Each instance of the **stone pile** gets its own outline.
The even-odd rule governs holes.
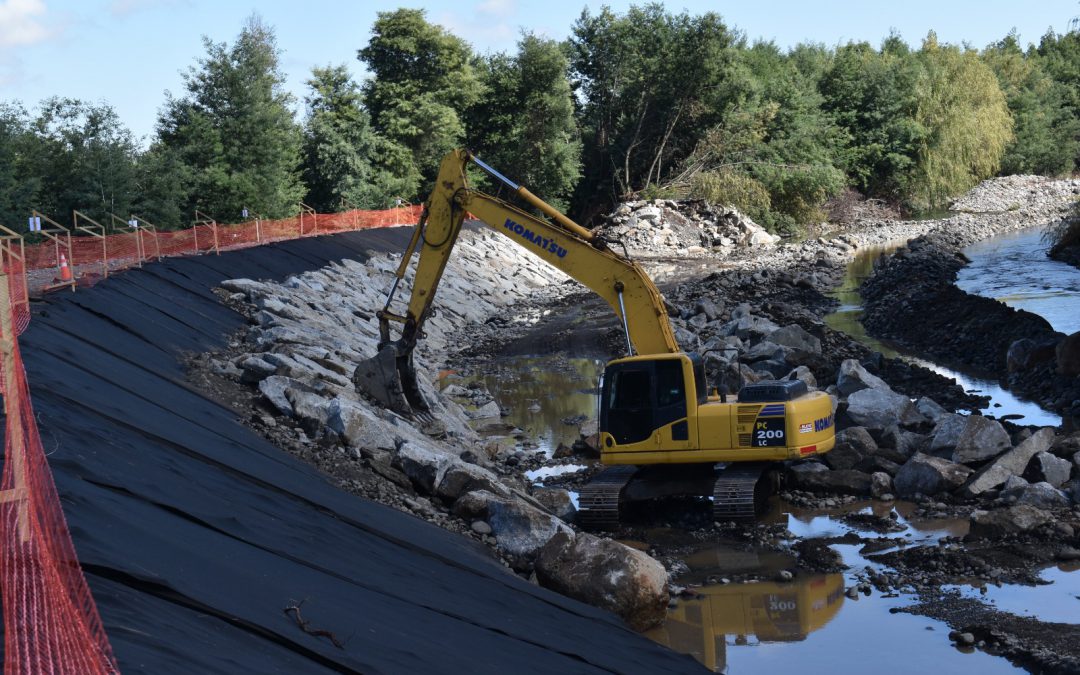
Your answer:
[[[714,206],[702,200],[657,200],[621,203],[608,217],[607,222],[598,230],[601,235],[611,241],[621,241],[631,253],[636,255],[689,257],[710,254],[725,256],[737,251],[769,249],[779,243],[780,238],[770,233],[733,207]]]
[[[435,300],[438,313],[427,322],[417,356],[421,387],[433,411],[419,420],[406,418],[374,403],[352,385],[356,365],[376,353],[378,327],[375,310],[382,307],[399,259],[375,255],[363,263],[351,260],[289,278],[282,283],[236,279],[221,284],[230,301],[246,311],[251,320],[246,351],[216,365],[216,371],[258,389],[264,410],[262,424],[279,430],[293,428],[300,445],[333,455],[335,460],[384,478],[394,489],[377,493],[389,503],[443,526],[467,532],[496,549],[509,566],[526,575],[535,570],[540,583],[619,613],[634,628],[643,629],[662,621],[668,598],[665,567],[645,554],[615,542],[601,542],[570,527],[575,512],[565,491],[532,491],[519,473],[498,460],[506,457],[480,438],[474,428],[499,420],[500,410],[487,393],[463,389],[453,398],[435,390],[433,364],[450,347],[459,329],[502,314],[540,289],[549,297],[566,277],[502,239],[489,234],[465,232],[451,259]],[[409,299],[404,292],[393,309]],[[547,546],[558,535],[558,545]]]
[[[953,201],[950,206],[951,211],[981,213],[1026,210],[1047,202],[1072,199],[1080,193],[1080,180],[1056,180],[1034,175],[1012,175],[985,180],[960,198]]]

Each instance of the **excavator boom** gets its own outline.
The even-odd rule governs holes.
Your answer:
[[[411,356],[422,327],[432,308],[436,292],[467,214],[583,284],[605,299],[622,322],[627,339],[627,355],[676,353],[680,352],[659,291],[637,263],[611,250],[605,242],[523,188],[515,184],[461,149],[445,156],[433,190],[396,273],[395,282],[383,310],[379,312],[381,342],[379,355],[357,371],[358,385],[400,412],[428,408],[418,388]],[[470,160],[513,189],[518,196],[554,221],[544,220],[491,195],[469,188],[465,172]],[[404,314],[394,314],[390,308],[399,283],[404,278],[415,250],[419,249],[410,301]],[[391,341],[389,322],[401,323],[401,337]]]

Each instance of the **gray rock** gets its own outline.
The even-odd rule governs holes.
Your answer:
[[[669,598],[667,590],[668,574],[661,564],[644,553],[612,540],[599,538],[587,533],[562,532],[553,536],[541,550],[536,562],[537,579],[541,585],[567,596],[616,613],[634,630],[644,630],[664,622]]]
[[[1063,508],[1070,506],[1070,500],[1066,493],[1045,482],[1040,482],[1001,491],[1001,497],[1007,499],[1015,499],[1017,504],[1025,504],[1042,509]]]
[[[745,362],[752,364],[756,362],[770,359],[783,360],[786,356],[786,350],[775,343],[765,340],[760,342],[749,350],[742,358]]]
[[[258,382],[276,373],[277,366],[267,361],[258,355],[251,355],[242,359],[238,364],[239,368],[243,371],[241,377],[242,381],[248,383]]]
[[[963,431],[958,439],[952,454],[952,461],[959,463],[966,463],[979,462],[995,457],[1012,448],[1011,440],[1008,434],[999,422],[977,415],[973,415],[968,418]]]
[[[459,460],[452,460],[444,465],[436,476],[434,482],[434,491],[436,495],[452,502],[466,493],[476,491],[486,491],[497,496],[510,497],[510,490],[501,483],[495,474],[479,466]]]
[[[898,425],[887,428],[881,435],[881,441],[878,450],[878,454],[888,459],[902,464],[914,454],[927,449],[929,438],[920,434],[902,429]]]
[[[294,417],[308,421],[311,432],[327,425],[330,411],[331,400],[316,393],[295,388],[286,388],[285,393],[293,409]]]
[[[838,375],[837,384],[838,393],[842,396],[848,396],[861,390],[870,389],[880,389],[892,392],[888,385],[880,378],[870,373],[855,359],[846,359],[841,364]]]
[[[1052,520],[1051,514],[1028,504],[1018,504],[1006,509],[999,509],[991,511],[975,511],[971,516],[971,523],[969,537],[976,538],[997,538],[1004,535],[1020,533],[1028,531]]]
[[[473,419],[487,419],[500,417],[501,413],[499,405],[493,400],[488,402],[476,410],[474,411],[467,411],[466,414]]]
[[[473,532],[482,535],[487,535],[492,533],[492,529],[489,524],[481,520],[476,520],[471,523],[471,528]]]
[[[573,536],[573,531],[559,519],[519,500],[496,498],[488,502],[485,520],[491,525],[498,549],[511,556],[531,558],[554,536],[561,532]]]
[[[714,321],[719,318],[723,310],[723,303],[718,304],[709,298],[701,298],[695,303],[694,310],[694,314],[705,314],[709,321]]]
[[[891,495],[893,488],[893,481],[890,475],[884,472],[874,472],[871,476],[871,481],[870,492],[871,496],[877,499],[881,499],[886,495]]]
[[[328,408],[327,426],[341,436],[351,448],[374,448],[392,450],[396,449],[396,435],[391,424],[379,418],[365,407],[353,401],[338,397],[331,401]]]
[[[1012,491],[1016,490],[1020,488],[1026,487],[1031,484],[1021,476],[1016,475],[1008,477],[1001,487],[1003,492]]]
[[[770,342],[805,352],[820,354],[822,349],[820,339],[812,335],[796,323],[779,329],[771,333],[767,338]]]
[[[975,497],[997,488],[1010,478],[1022,474],[1034,455],[1047,451],[1054,438],[1054,431],[1048,428],[1040,430],[1017,446],[986,465],[973,474],[963,489],[964,496]]]
[[[791,380],[800,380],[804,382],[810,391],[817,390],[817,381],[810,369],[805,366],[800,365],[788,373],[784,379]]]
[[[291,402],[287,398],[285,393],[288,388],[300,383],[292,379],[284,376],[278,376],[274,375],[265,378],[259,382],[258,388],[263,395],[281,414],[292,417],[294,413]]]
[[[850,427],[837,433],[833,450],[824,455],[824,461],[831,469],[853,469],[865,458],[873,454],[877,450],[877,446],[869,432],[864,427]]]
[[[433,493],[436,482],[445,468],[453,462],[460,461],[457,457],[447,452],[423,446],[415,442],[406,442],[397,450],[396,460],[402,471],[424,492],[428,494]]]
[[[908,397],[894,392],[889,389],[865,388],[849,394],[847,414],[854,423],[872,430],[883,430],[893,425],[917,423],[919,417]]]
[[[1026,480],[1033,483],[1044,481],[1056,488],[1062,485],[1069,480],[1072,470],[1072,464],[1067,460],[1059,458],[1049,452],[1038,452],[1032,459],[1023,475]]]
[[[871,487],[871,475],[864,472],[852,469],[832,470],[823,471],[810,469],[803,469],[788,472],[788,482],[792,488],[820,493],[840,493],[860,496],[869,494]]]
[[[939,422],[941,418],[950,413],[932,399],[924,396],[919,398],[916,403],[916,410],[926,418],[935,424]]]
[[[956,446],[967,424],[968,417],[962,415],[947,413],[946,415],[939,417],[932,433],[929,448],[930,453],[947,452],[951,453]]]
[[[572,522],[576,519],[576,509],[568,491],[561,488],[533,488],[532,497],[538,502],[563,521]]]
[[[903,465],[893,480],[896,493],[902,497],[912,497],[918,494],[930,496],[949,491],[963,484],[971,472],[970,468],[944,459],[917,452],[908,462]]]

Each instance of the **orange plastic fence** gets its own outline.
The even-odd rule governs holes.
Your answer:
[[[70,264],[83,285],[89,285],[110,273],[138,265],[145,261],[167,256],[190,255],[250,247],[283,240],[355,230],[416,223],[420,214],[421,206],[404,206],[386,210],[355,210],[330,214],[304,214],[280,220],[262,220],[226,225],[201,224],[185,230],[154,232],[145,229],[108,235],[103,238],[90,236],[72,236]],[[51,241],[26,247],[25,265],[30,293],[36,295],[54,282],[48,271],[57,269],[62,251],[60,244]]]
[[[3,474],[0,478],[0,579],[2,590],[4,630],[4,674],[23,675],[42,673],[72,673],[107,674],[119,671],[95,605],[79,565],[38,432],[16,337],[27,321],[22,286],[8,264],[1,289],[6,284],[14,302],[3,307],[6,316],[0,316],[0,338],[3,342],[3,366],[0,371],[6,419]]]

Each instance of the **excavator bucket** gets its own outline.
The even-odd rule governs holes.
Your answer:
[[[411,417],[430,411],[430,406],[420,388],[411,350],[402,356],[394,343],[383,345],[376,355],[359,363],[353,374],[353,382],[358,392],[366,394],[384,406],[402,415]]]

